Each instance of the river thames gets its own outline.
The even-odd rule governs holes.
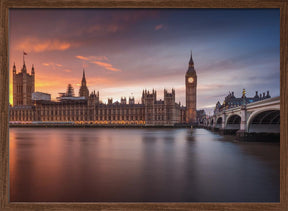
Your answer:
[[[98,128],[10,128],[10,140],[9,144],[10,152],[10,201],[15,202],[131,202],[280,202],[280,143],[258,143],[236,142],[234,136],[223,136],[204,129],[172,129]]]

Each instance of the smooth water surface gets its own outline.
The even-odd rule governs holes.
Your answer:
[[[10,128],[10,201],[27,202],[99,202],[230,202],[279,202],[280,196],[280,164],[279,143],[251,143],[235,142],[233,136],[222,136],[203,129],[173,129],[77,128]]]

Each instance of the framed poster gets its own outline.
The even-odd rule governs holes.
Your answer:
[[[1,97],[1,135],[2,158],[1,191],[1,208],[24,209],[128,209],[152,210],[173,209],[220,210],[225,209],[280,210],[287,205],[286,187],[287,169],[286,157],[287,99],[287,40],[287,4],[282,2],[250,1],[229,2],[189,1],[178,2],[148,1],[104,1],[3,1],[1,5],[2,36]]]

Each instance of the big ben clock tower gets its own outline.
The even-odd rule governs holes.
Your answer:
[[[197,76],[196,72],[194,68],[194,62],[192,56],[192,51],[191,54],[191,58],[190,56],[189,66],[187,71],[185,75],[185,79],[186,95],[186,122],[191,124],[196,122],[196,107],[197,87]]]

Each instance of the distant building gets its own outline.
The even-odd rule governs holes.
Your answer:
[[[246,92],[244,88],[242,94],[243,95],[239,98],[237,98],[234,96],[234,92],[229,92],[229,93],[225,98],[225,99],[222,104],[218,101],[216,104],[214,111],[214,114],[216,114],[224,110],[230,109],[231,108],[236,107],[258,101],[266,99],[271,97],[268,90],[267,93],[263,92],[263,94],[258,95],[258,91],[255,92],[255,96],[253,97],[246,97]]]
[[[205,110],[201,109],[203,110],[197,110],[197,122],[199,123],[203,123],[204,119],[206,118],[206,114]]]
[[[51,94],[49,94],[41,92],[33,92],[32,95],[32,101],[41,101],[39,100],[51,101]]]
[[[79,97],[75,97],[74,90],[74,89],[71,84],[68,84],[67,90],[66,93],[59,93],[59,97],[56,98],[57,100],[61,102],[65,101],[86,100],[89,98],[87,97],[82,95],[82,96],[80,95]],[[89,96],[89,93],[88,94]]]
[[[135,103],[134,97],[129,97],[128,102],[122,97],[120,102],[113,102],[113,98],[109,98],[107,105],[99,101],[99,92],[92,91],[90,94],[86,82],[85,69],[83,73],[81,84],[79,91],[79,96],[75,96],[73,88],[71,84],[68,85],[66,93],[59,93],[59,97],[56,97],[57,101],[51,101],[51,97],[49,94],[37,92],[34,93],[34,67],[32,67],[32,76],[28,75],[31,79],[28,86],[29,93],[19,97],[17,91],[15,94],[16,104],[10,108],[10,122],[18,121],[23,122],[68,122],[92,124],[133,125],[145,125],[172,126],[176,124],[190,123],[195,123],[197,120],[196,105],[197,77],[191,53],[188,69],[185,76],[186,94],[186,102],[187,108],[175,102],[175,91],[173,88],[170,92],[164,89],[164,99],[157,100],[157,94],[156,90],[143,90],[141,99],[141,103]],[[16,88],[25,83],[13,76],[13,84]],[[26,74],[26,70],[22,70],[22,74]],[[27,69],[24,62],[23,68]]]

